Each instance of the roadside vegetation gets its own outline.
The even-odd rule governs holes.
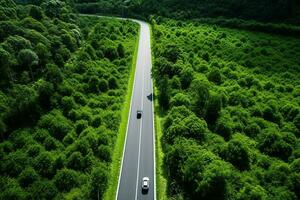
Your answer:
[[[176,21],[163,18],[152,19],[154,46],[153,50],[155,59],[153,71],[153,75],[157,89],[156,96],[160,107],[163,111],[162,128],[163,135],[160,141],[164,152],[163,161],[164,176],[167,180],[167,196],[172,199],[282,199],[295,200],[300,198],[300,173],[299,169],[300,157],[300,60],[300,40],[292,37],[286,37],[255,32],[224,28],[214,25],[209,25],[198,22]]]
[[[70,4],[64,1],[35,1],[36,5],[16,5],[12,0],[5,0],[0,3],[0,139],[0,199],[6,200],[19,199],[101,199],[108,185],[112,155],[118,134],[132,63],[134,50],[136,45],[138,33],[138,25],[132,22],[88,17],[79,17],[74,14]]]

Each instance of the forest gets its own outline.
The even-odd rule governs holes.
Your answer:
[[[150,15],[155,15],[172,18],[181,19],[192,19],[212,17],[218,17],[222,16],[228,18],[250,19],[267,22],[283,22],[291,24],[300,24],[300,2],[296,0],[282,0],[278,1],[266,0],[245,0],[241,1],[237,0],[225,0],[221,1],[217,0],[131,0],[127,1],[119,0],[74,0],[77,9],[81,12],[86,13],[116,14],[142,18],[146,18]]]
[[[131,69],[133,56],[138,34],[138,25],[132,22],[79,16],[73,9],[71,4],[67,1],[54,0],[48,1],[20,2],[30,4],[17,4],[11,0],[1,0],[0,5],[0,192],[0,200],[83,199],[102,199],[102,195],[108,186],[110,166],[120,123],[121,114]]]
[[[164,153],[162,166],[164,175],[167,180],[167,193],[168,199],[200,199],[215,200],[232,199],[243,200],[247,199],[270,200],[295,200],[300,198],[300,73],[300,39],[296,38],[220,27],[199,22],[174,20],[160,17],[152,19],[153,38],[154,66],[152,71],[157,91],[156,96],[160,106],[159,114],[162,119],[162,137],[160,142]]]
[[[155,112],[161,127],[161,137],[158,143],[163,151],[156,154],[158,175],[157,184],[163,177],[166,182],[166,199],[181,200],[300,200],[300,1],[293,0],[142,0],[0,0],[0,200],[76,200],[103,199],[109,187],[114,187],[119,177],[114,177],[114,183],[110,182],[114,162],[120,164],[113,156],[116,148],[121,149],[118,145],[124,107],[131,80],[139,32],[138,24],[127,20],[120,20],[79,15],[79,13],[93,13],[142,19],[150,23],[152,30],[152,48],[153,64],[152,73],[155,89],[154,100],[158,103]]]

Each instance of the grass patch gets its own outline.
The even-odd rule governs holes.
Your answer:
[[[158,101],[155,97],[154,99],[154,115],[155,141],[155,146],[156,172],[156,189],[157,199],[160,200],[167,200],[166,190],[167,186],[167,181],[164,176],[163,173],[163,161],[164,155],[161,144],[162,130],[161,125],[162,121],[163,113],[159,106]],[[151,50],[153,46],[153,37],[152,27],[150,27],[151,40]],[[156,93],[157,90],[155,86],[153,86],[154,91],[154,98]],[[154,63],[154,58],[155,57],[151,56],[152,60],[152,66]]]
[[[166,190],[167,186],[167,181],[164,176],[163,165],[164,154],[162,148],[161,142],[162,132],[161,123],[162,125],[162,117],[163,115],[158,103],[157,99],[155,99],[155,116],[154,120],[155,124],[155,130],[156,136],[155,134],[156,158],[156,185],[157,199],[162,200],[167,200]],[[155,92],[156,94],[156,89]]]
[[[124,104],[125,105],[122,111],[121,120],[121,124],[120,124],[118,137],[116,142],[113,154],[111,168],[110,172],[109,179],[108,187],[104,195],[104,200],[114,200],[115,198],[118,185],[119,176],[120,168],[122,160],[124,145],[126,135],[127,125],[129,115],[129,111],[131,102],[133,86],[134,82],[135,73],[137,57],[138,47],[140,35],[140,27],[139,29],[138,36],[136,40],[136,44],[132,61],[132,65],[129,79],[127,92]]]

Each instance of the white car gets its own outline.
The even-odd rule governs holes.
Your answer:
[[[147,191],[149,190],[149,178],[148,177],[144,177],[142,180],[142,190]]]

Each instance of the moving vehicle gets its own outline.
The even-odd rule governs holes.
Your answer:
[[[137,117],[139,120],[142,116],[142,111],[141,110],[137,110]]]
[[[143,177],[142,182],[142,190],[144,191],[148,191],[149,189],[149,178],[147,177]]]

